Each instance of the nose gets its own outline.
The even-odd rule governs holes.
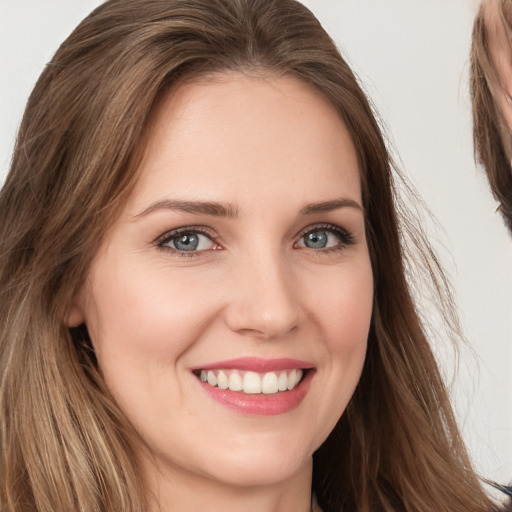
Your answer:
[[[282,337],[299,327],[304,317],[300,299],[299,284],[289,266],[276,255],[256,255],[239,262],[231,276],[230,294],[229,303],[225,311],[225,320],[230,329],[240,334],[265,339],[275,339]]]

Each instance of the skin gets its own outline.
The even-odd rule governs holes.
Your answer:
[[[509,132],[512,132],[512,46],[499,10],[499,4],[497,0],[488,0],[482,4],[484,21],[486,28],[489,51],[490,57],[498,76],[493,80],[489,80],[489,85],[492,95],[503,115]]]
[[[86,283],[69,314],[70,326],[86,322],[103,376],[118,403],[141,436],[140,457],[146,479],[151,510],[199,510],[248,511],[310,511],[312,455],[334,427],[355,390],[364,362],[373,301],[373,280],[366,239],[357,156],[346,127],[322,95],[294,77],[251,77],[231,72],[171,90],[158,107],[139,182],[118,221],[110,229],[97,252]],[[243,414],[211,399],[192,370],[212,363],[240,357],[295,358],[310,362],[315,367],[308,391],[298,407],[279,415]],[[174,229],[205,226],[209,236],[201,238],[200,252],[181,254],[155,242]],[[182,211],[162,202],[172,200],[221,203],[230,215],[215,215],[202,211]],[[326,223],[350,233],[351,240],[331,232],[326,248],[307,248],[303,236],[305,231],[326,232]],[[350,201],[348,205],[304,212],[306,206],[341,199]]]

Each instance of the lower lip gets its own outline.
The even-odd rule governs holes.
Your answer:
[[[255,415],[266,415],[266,416],[283,414],[294,409],[300,405],[306,394],[314,374],[314,370],[308,370],[301,382],[293,390],[269,394],[247,394],[211,386],[199,380],[198,381],[209,396],[216,401],[240,413]]]

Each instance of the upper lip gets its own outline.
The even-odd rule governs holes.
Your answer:
[[[198,370],[204,370],[227,369],[251,371],[260,373],[264,373],[272,371],[277,371],[289,369],[310,369],[315,366],[306,361],[290,358],[265,359],[252,357],[245,357],[240,358],[216,362],[195,368]]]

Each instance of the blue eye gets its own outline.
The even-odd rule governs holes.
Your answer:
[[[353,243],[352,236],[340,228],[333,226],[329,226],[327,227],[318,227],[310,230],[303,234],[297,244],[298,247],[305,247],[316,250],[342,248]]]
[[[304,245],[310,248],[317,249],[322,249],[328,246],[329,240],[329,235],[333,235],[325,231],[317,231],[308,233],[303,236]]]
[[[162,240],[158,242],[158,246],[181,252],[199,252],[217,248],[217,246],[209,236],[196,230],[191,230],[189,231],[182,231],[169,234],[165,236]]]

